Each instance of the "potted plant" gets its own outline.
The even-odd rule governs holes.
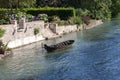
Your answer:
[[[35,28],[34,31],[34,35],[36,35],[40,32],[39,28]]]

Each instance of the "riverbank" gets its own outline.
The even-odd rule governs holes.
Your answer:
[[[38,35],[34,35],[33,32],[34,32],[34,28],[32,27],[37,27],[38,25],[40,26],[44,26],[44,23],[43,22],[39,23],[38,24],[38,20],[37,22],[27,23],[27,30],[25,33],[25,29],[21,29],[23,30],[19,32],[15,31],[17,32],[13,35],[14,34],[10,34],[12,29],[12,33],[14,29],[13,28],[14,25],[5,26],[3,27],[6,31],[5,35],[6,34],[3,38],[2,36],[2,40],[5,42],[6,42],[10,41],[8,45],[9,48],[14,48],[21,47],[25,45],[28,45],[35,42],[40,41],[46,40],[48,39],[52,39],[58,37],[60,37],[65,34],[69,34],[69,33],[77,31],[90,29],[96,27],[96,26],[101,24],[104,23],[100,20],[91,20],[89,25],[85,25],[85,24],[79,26],[75,25],[59,26],[53,27],[53,28],[52,30],[49,26],[51,25],[46,26],[48,27],[43,27],[39,28],[41,29],[41,31]],[[3,55],[2,58],[4,57]]]
[[[83,30],[90,29],[96,27],[101,24],[104,23],[100,20],[90,20],[90,24],[86,25],[87,24],[83,24]]]
[[[45,29],[42,35],[46,38],[44,39],[51,39],[56,37],[60,37],[65,34],[70,34],[68,33],[79,31],[86,30],[96,27],[101,24],[102,24],[104,23],[100,20],[90,20],[90,21],[89,25],[83,24],[82,24],[79,26],[75,25],[71,25],[61,26],[56,27],[56,30],[54,34],[54,30],[52,33],[51,30],[47,28],[48,29]]]

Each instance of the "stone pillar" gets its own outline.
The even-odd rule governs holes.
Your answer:
[[[49,29],[54,33],[56,33],[56,29],[57,25],[58,24],[53,23],[49,24]]]
[[[17,20],[11,20],[10,23],[15,25],[13,26],[15,31],[16,29],[17,31],[17,28],[18,24],[17,26]]]
[[[24,29],[26,26],[25,18],[21,18],[19,21],[19,29]]]
[[[12,24],[17,25],[17,20],[10,20],[11,25]]]
[[[40,27],[41,33],[44,32],[45,26],[44,21],[40,21],[39,24],[40,22]]]

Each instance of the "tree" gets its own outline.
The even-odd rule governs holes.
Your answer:
[[[110,20],[111,18],[111,13],[110,8],[112,4],[112,1],[110,0],[101,0],[103,1],[99,0],[95,0],[98,1],[96,3],[97,7],[96,5],[97,12],[96,10],[97,14],[97,18],[105,20]]]
[[[11,8],[12,4],[12,0],[0,0],[0,8]]]
[[[66,0],[67,2],[67,6],[71,7],[70,6],[77,8],[80,8],[84,10],[89,10],[90,12],[90,14],[89,14],[92,18],[99,19],[107,20],[111,18],[111,13],[110,8],[112,4],[112,1],[110,0],[89,0],[91,1],[87,0],[82,1],[84,0]]]
[[[113,1],[109,0],[83,0],[85,1],[81,0],[0,0],[0,7],[5,8],[11,8],[12,10],[12,6],[14,8],[28,8],[37,6],[38,7],[43,7],[47,6],[52,7],[73,7],[77,9],[77,8],[81,8],[81,9],[85,10],[85,9],[90,11],[90,12],[89,16],[90,14],[92,18],[102,19],[101,18],[105,20],[106,19],[110,18],[111,16],[111,11],[112,10],[113,15],[116,15],[119,11],[120,13],[119,7],[120,9],[120,0],[111,0]],[[113,2],[115,4],[112,4]],[[110,7],[111,9],[110,11]],[[111,6],[112,5],[112,8]]]
[[[12,8],[10,7],[17,8],[27,8],[34,7],[36,2],[36,0],[0,0],[0,8]]]
[[[120,14],[120,0],[112,0],[112,4],[111,8],[112,16],[114,17],[118,15],[119,12]]]
[[[18,1],[19,5],[18,3],[19,6],[17,7],[26,8],[30,8],[35,6],[36,0],[18,0],[19,2]]]
[[[54,7],[61,7],[65,6],[65,0],[36,0],[36,3],[37,7],[43,7],[47,6]]]

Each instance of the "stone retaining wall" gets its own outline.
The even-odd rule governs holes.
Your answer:
[[[44,39],[41,34],[42,32],[43,27],[44,29],[44,21],[35,21],[33,22],[28,22],[26,23],[26,27],[23,29],[19,29],[19,26],[17,26],[13,24],[9,25],[0,25],[0,28],[5,29],[5,33],[3,37],[1,38],[0,39],[1,40],[6,44],[7,43],[8,43],[8,47],[12,48],[17,47],[31,43],[39,40],[43,40]],[[36,36],[34,34],[34,30],[35,28],[39,28],[40,29],[40,33]]]
[[[88,25],[84,24],[83,26],[83,30],[86,29],[90,29],[103,23],[102,20],[90,20],[90,24]]]
[[[11,41],[10,42],[8,45],[9,48],[13,48],[25,45],[35,42],[42,40],[44,40],[43,36],[41,35],[37,36],[29,36],[25,38],[15,39],[17,40]]]
[[[79,30],[89,29],[101,24],[102,24],[102,21],[98,20],[96,20],[92,21],[89,25],[82,25],[80,26],[74,25],[60,26],[56,26],[55,29],[56,29],[55,32],[51,32],[53,31],[49,28],[49,24],[47,28],[46,26],[45,28],[44,21],[37,21],[31,22],[27,22],[25,26],[27,26],[23,28],[25,29],[19,29],[19,26],[13,25],[15,24],[7,25],[0,25],[0,29],[1,28],[6,30],[4,36],[1,38],[0,39],[1,40],[6,44],[8,42],[9,42],[8,47],[13,48],[21,46],[32,43],[37,41],[44,40],[46,38],[52,38],[60,36],[63,34],[68,33]],[[40,33],[35,36],[34,33],[34,29],[36,28],[40,28]]]
[[[60,26],[56,27],[56,33],[60,35],[65,33],[69,33],[75,31],[77,31],[77,25],[69,25],[65,26]]]

